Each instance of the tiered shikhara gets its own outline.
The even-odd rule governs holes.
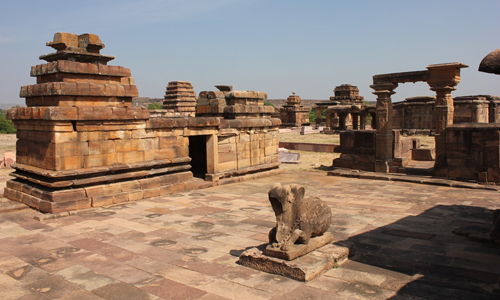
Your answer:
[[[196,95],[190,82],[186,81],[172,81],[168,83],[166,92],[164,97],[163,106],[164,109],[171,110],[175,112],[185,112],[194,117],[196,109]]]
[[[157,122],[150,122],[148,109],[131,107],[133,97],[139,96],[129,69],[123,67],[106,65],[113,57],[98,53],[104,46],[98,36],[91,34],[56,33],[52,42],[46,43],[58,51],[39,57],[49,63],[31,67],[31,76],[38,78],[36,84],[21,87],[20,96],[26,98],[27,106],[10,109],[7,116],[12,119],[17,129],[17,162],[13,166],[16,170],[12,175],[17,178],[6,183],[5,196],[10,199],[22,202],[43,212],[57,212],[113,204],[162,194],[165,189],[183,190],[186,186],[185,182],[193,177],[189,170],[188,141],[180,135],[175,137],[176,128],[169,128],[168,132],[152,131],[152,127],[163,127]],[[164,127],[176,122],[162,122]]]

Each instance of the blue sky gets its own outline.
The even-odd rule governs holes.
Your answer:
[[[471,67],[462,70],[462,79],[453,95],[500,94],[500,76],[477,72],[478,64],[488,53],[500,47],[500,1],[429,0],[381,0],[377,1],[335,0],[183,0],[117,1],[95,0],[77,1],[43,0],[0,0],[0,103],[24,104],[24,99],[19,97],[20,86],[34,83],[35,79],[29,76],[30,66],[43,63],[37,57],[54,51],[44,44],[51,41],[55,32],[92,33],[99,35],[106,47],[100,53],[117,57],[108,64],[130,68],[141,97],[163,97],[167,83],[176,80],[191,81],[196,92],[215,89],[213,85],[222,84],[233,85],[235,89],[263,91],[271,98],[284,99],[294,91],[304,99],[327,99],[333,94],[333,87],[346,83],[357,85],[366,100],[376,100],[370,87],[373,75],[387,73],[422,70],[429,64],[452,62],[463,62]],[[398,86],[392,101],[400,101],[407,97],[433,94],[426,83],[409,83]]]

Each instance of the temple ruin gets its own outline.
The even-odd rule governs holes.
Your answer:
[[[407,98],[403,101],[393,103],[393,129],[411,130],[415,130],[420,133],[427,134],[434,131],[434,118],[435,96],[420,96]],[[491,95],[472,95],[466,96],[453,97],[454,114],[453,115],[453,124],[470,123],[500,123],[498,107],[500,103],[500,97]]]
[[[139,95],[129,69],[106,64],[115,57],[99,54],[104,45],[96,34],[55,33],[53,42],[46,43],[58,51],[39,57],[48,62],[31,68],[31,76],[36,78],[36,84],[21,87],[20,96],[26,98],[26,107],[11,108],[7,113],[17,129],[17,162],[12,166],[15,170],[5,189],[6,198],[24,203],[40,211],[52,213],[108,205],[196,189],[200,180],[193,178],[193,174],[203,180],[217,182],[225,178],[235,181],[273,174],[279,171],[277,134],[280,120],[270,117],[271,110],[263,105],[267,93],[248,91],[233,91],[225,86],[219,91],[201,92],[197,100],[190,83],[179,81],[169,84],[165,98],[165,113],[152,117],[146,108],[132,107],[132,98]]]
[[[293,92],[287,99],[285,105],[279,109],[279,115],[282,122],[282,127],[296,127],[301,126],[304,124],[310,124],[309,117],[309,109],[305,107],[301,106],[301,98]]]
[[[345,131],[341,133],[341,146],[336,150],[342,154],[340,158],[334,160],[333,166],[387,173],[400,171],[405,165],[405,160],[411,159],[411,151],[418,142],[402,136],[400,130],[394,130],[393,127],[422,127],[433,128],[435,132],[435,162],[430,175],[454,179],[473,180],[481,182],[500,182],[499,149],[499,125],[496,121],[498,117],[498,98],[493,96],[476,96],[456,97],[456,104],[450,95],[460,80],[460,69],[469,66],[459,63],[446,63],[448,64],[428,65],[427,70],[377,75],[373,76],[372,88],[377,96],[376,115],[377,124],[376,131]],[[400,112],[394,113],[391,97],[399,83],[418,82],[427,81],[431,90],[436,92],[436,96],[413,98],[403,104]],[[416,118],[407,116],[408,112],[421,114],[417,124],[411,122]],[[433,112],[433,118],[429,118],[430,112]],[[412,105],[412,109],[404,110]],[[454,124],[455,119],[460,124]]]
[[[328,129],[325,133],[330,133],[330,131],[351,129],[355,130],[360,129],[365,129],[366,123],[366,116],[370,114],[373,115],[371,120],[375,121],[374,112],[370,112],[368,109],[369,106],[364,103],[364,97],[359,96],[359,89],[355,86],[348,84],[343,84],[334,88],[334,96],[330,97],[329,101],[323,103],[317,104],[318,111],[325,109],[323,105],[326,105],[326,115],[325,124]]]

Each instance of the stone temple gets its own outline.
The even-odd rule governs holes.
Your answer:
[[[160,114],[154,118],[146,108],[132,107],[132,98],[139,95],[129,68],[107,65],[115,57],[99,54],[104,45],[96,34],[84,34],[56,33],[52,42],[46,44],[57,51],[39,58],[47,63],[31,67],[31,76],[36,78],[36,84],[21,87],[20,96],[26,98],[26,107],[11,108],[8,112],[8,118],[12,119],[17,131],[17,163],[12,166],[16,171],[11,174],[16,178],[7,182],[5,197],[24,203],[38,210],[51,213],[96,207],[168,194],[197,188],[200,180],[207,180],[215,184],[220,180],[238,181],[246,176],[254,178],[279,172],[277,131],[281,120],[270,117],[273,108],[264,106],[262,101],[268,97],[264,92],[240,91],[224,88],[220,91],[202,91],[197,99],[188,82],[177,81],[168,85],[164,103],[166,109],[183,113]]]

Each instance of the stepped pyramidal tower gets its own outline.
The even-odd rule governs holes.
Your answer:
[[[191,82],[185,81],[172,81],[168,83],[163,103],[163,108],[175,112],[185,112],[190,114],[188,115],[194,116],[196,109],[196,100],[197,102],[196,94],[192,87]]]

